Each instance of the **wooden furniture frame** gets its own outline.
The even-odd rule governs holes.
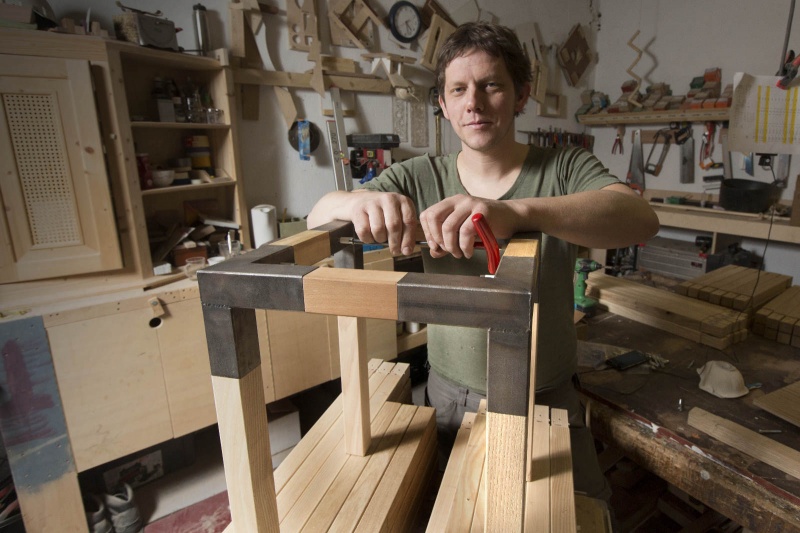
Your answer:
[[[201,271],[198,276],[218,418],[229,423],[220,426],[232,516],[231,530],[260,532],[279,531],[274,483],[268,450],[268,434],[263,404],[255,309],[278,309],[338,315],[351,332],[344,342],[360,347],[358,321],[363,318],[378,318],[488,329],[487,407],[486,418],[486,522],[490,531],[523,531],[526,478],[532,473],[530,433],[533,427],[534,388],[530,386],[535,369],[539,235],[517,236],[507,246],[495,278],[318,268],[311,265],[334,253],[336,267],[359,266],[362,255],[359,247],[342,244],[342,239],[356,237],[351,223],[335,222],[271,244]],[[349,382],[343,381],[343,405],[357,406],[344,416],[360,412],[348,424],[370,424],[363,400],[365,364],[342,361],[342,376],[357,368]],[[366,449],[368,432],[360,432],[360,437],[349,444],[351,454]]]

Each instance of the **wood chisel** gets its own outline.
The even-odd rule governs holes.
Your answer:
[[[680,146],[680,183],[694,183],[695,179],[694,168],[694,141],[693,137],[688,137]]]

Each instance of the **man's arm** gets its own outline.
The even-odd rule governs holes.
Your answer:
[[[478,211],[484,215],[497,238],[508,238],[515,233],[530,231],[539,231],[578,245],[591,248],[614,248],[626,246],[647,240],[658,232],[659,224],[657,217],[647,202],[623,184],[612,184],[600,190],[582,192],[558,197],[532,198],[502,201],[481,199],[464,195],[451,197],[425,210],[419,217],[431,249],[431,256],[441,257],[449,253],[456,257],[471,256],[476,235],[470,217]]]
[[[392,255],[408,255],[412,253],[415,243],[415,235],[418,224],[415,207],[411,199],[406,196],[396,193],[356,190],[352,192],[338,191],[329,193],[317,202],[307,217],[308,227],[313,228],[334,220],[341,220],[353,222],[356,233],[361,240],[367,243],[379,242],[383,243],[387,242]]]
[[[655,235],[659,229],[659,222],[657,216],[648,203],[624,184],[614,184],[595,191],[587,191],[559,197],[522,200],[525,204],[522,208],[524,219],[538,230],[566,241],[588,248],[618,248],[645,241]]]

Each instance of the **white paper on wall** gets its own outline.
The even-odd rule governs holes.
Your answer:
[[[800,109],[798,105],[800,98],[800,83],[792,83],[786,91],[775,86],[780,78],[775,76],[755,76],[744,73],[737,73],[734,77],[734,96],[730,111],[729,132],[729,147],[730,151],[787,154],[800,154]]]

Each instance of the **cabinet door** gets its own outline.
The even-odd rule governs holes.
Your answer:
[[[213,392],[211,384],[211,372],[201,304],[199,297],[166,305],[167,314],[162,319],[162,325],[156,328],[160,349],[174,436],[179,437],[216,423],[216,415]]]
[[[82,471],[170,439],[173,435],[156,330],[151,327],[152,311],[148,308],[47,327],[47,332],[69,434],[77,469]]]
[[[123,266],[101,141],[88,61],[14,56],[0,56],[0,196],[4,209],[0,229],[4,252],[0,262],[0,282],[22,281],[118,269]]]

